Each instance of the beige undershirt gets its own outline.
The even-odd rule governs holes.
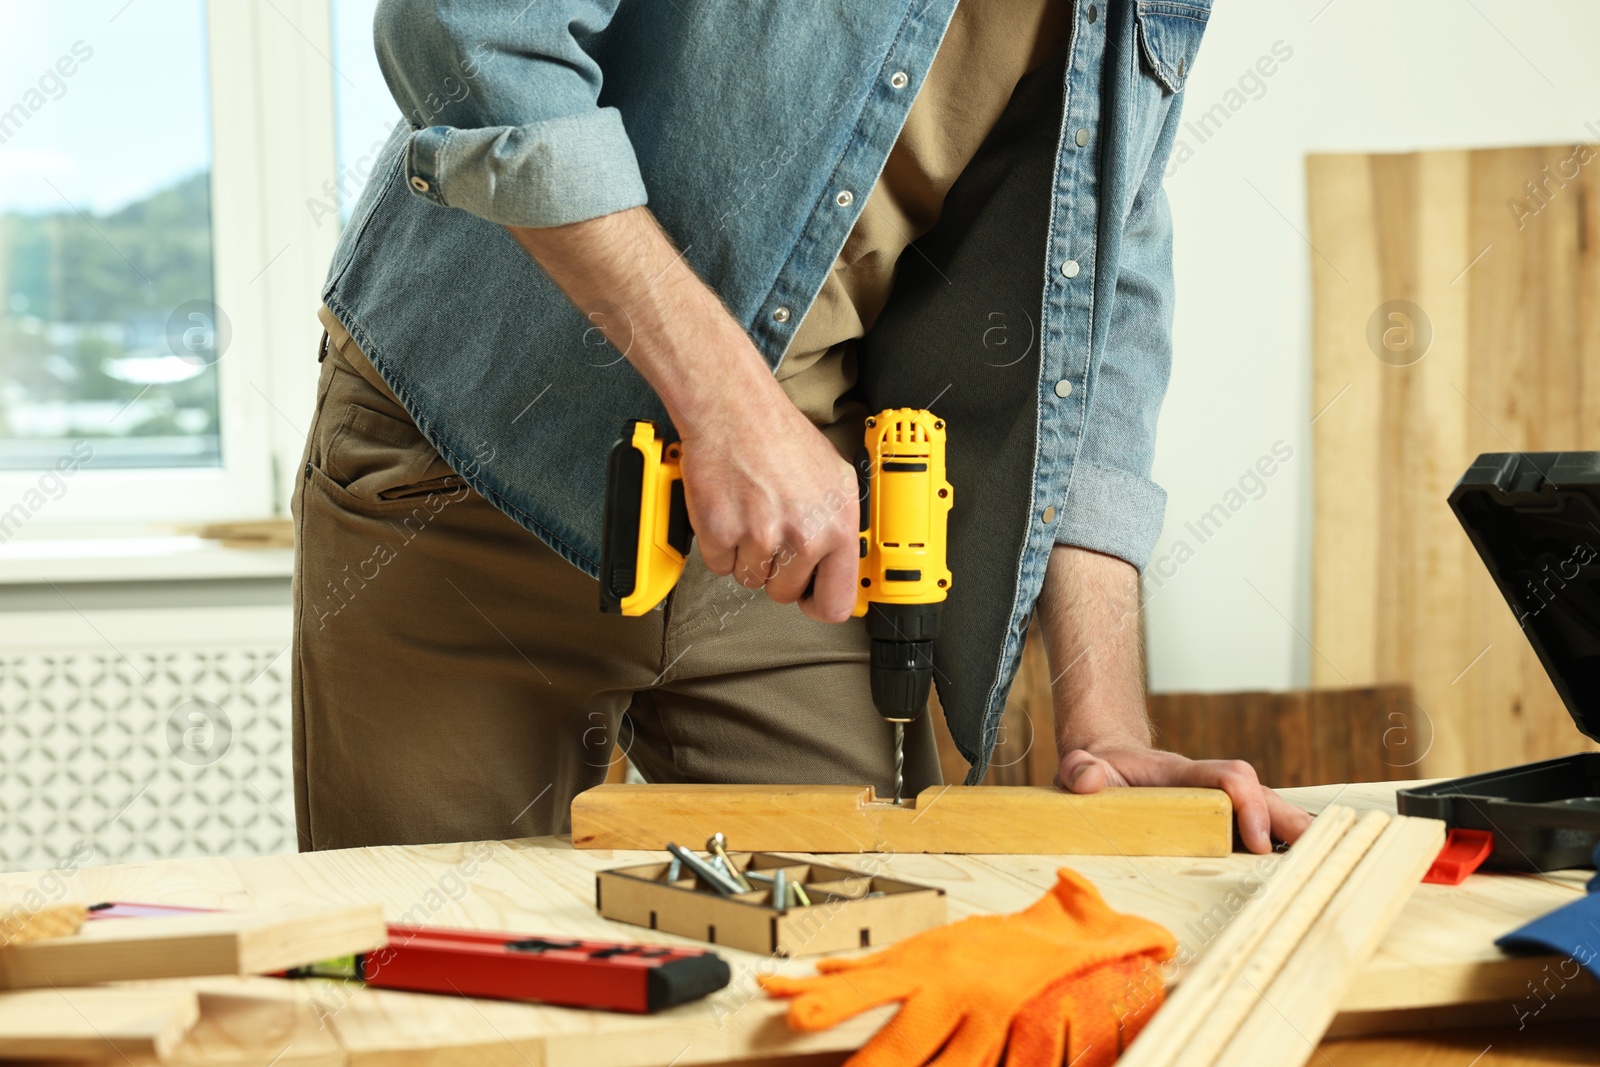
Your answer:
[[[882,173],[776,374],[787,395],[816,425],[828,427],[847,419],[830,438],[851,453],[858,444],[860,405],[846,398],[856,381],[855,343],[873,324],[890,297],[898,257],[937,222],[945,197],[1001,116],[1019,80],[1066,44],[1070,28],[1071,0],[960,0],[939,50]]]

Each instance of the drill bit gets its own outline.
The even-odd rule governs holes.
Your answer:
[[[897,806],[903,803],[904,735],[904,723],[897,720],[894,724],[895,752],[895,769],[894,802]]]

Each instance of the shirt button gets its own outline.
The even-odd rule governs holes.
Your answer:
[[[1083,147],[1087,145],[1090,139],[1090,132],[1085,128],[1081,128],[1076,131],[1075,138],[1075,142],[1079,147]]]
[[[1042,521],[1046,524],[1052,523],[1056,513],[1056,510],[1053,505],[1045,508],[1042,514]]]
[[[1073,387],[1070,380],[1063,379],[1057,382],[1054,387],[1054,391],[1057,396],[1061,398],[1066,398],[1071,395]]]
[[[896,71],[891,76],[889,80],[891,86],[896,89],[902,89],[908,84],[909,79],[906,73],[902,71]]]
[[[772,317],[775,322],[782,323],[789,321],[791,312],[789,308],[785,306],[779,306],[772,312]]]
[[[853,193],[847,189],[838,193],[835,199],[837,205],[841,207],[849,207],[853,202]]]
[[[1096,22],[1098,17],[1098,11],[1096,5],[1092,4],[1088,6],[1086,13],[1087,21],[1092,24]]]
[[[1061,272],[1063,276],[1069,279],[1074,278],[1080,273],[1080,264],[1074,259],[1068,259],[1061,265]]]
[[[414,175],[409,181],[410,187],[418,193],[427,193],[430,188],[429,182],[422,178]]]

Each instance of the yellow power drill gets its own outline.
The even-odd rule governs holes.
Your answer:
[[[953,580],[946,559],[948,514],[954,493],[946,478],[944,421],[924,409],[889,409],[865,420],[864,451],[856,466],[861,489],[859,582],[855,616],[865,616],[871,642],[869,687],[878,712],[895,726],[896,758],[895,802],[902,801],[905,726],[925,710],[933,679],[933,642],[938,633],[941,608]],[[693,536],[683,493],[680,443],[662,440],[653,422],[635,419],[611,451],[608,462],[600,568],[600,607],[603,612],[639,616],[657,607],[682,574]]]

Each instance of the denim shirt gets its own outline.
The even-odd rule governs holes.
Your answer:
[[[597,575],[606,454],[628,418],[668,419],[657,398],[600,330],[626,338],[626,324],[587,321],[502,227],[567,224],[646,203],[775,369],[863,207],[939,46],[956,0],[817,0],[807,5],[721,0],[383,0],[375,25],[379,61],[403,114],[339,244],[322,296],[443,457],[490,501],[587,573]],[[1052,545],[1066,542],[1144,565],[1160,532],[1166,495],[1150,479],[1156,420],[1170,370],[1171,224],[1161,180],[1177,127],[1182,88],[1199,46],[1211,0],[1078,0],[1064,58],[1023,80],[1011,107],[1050,120],[1000,126],[948,195],[944,220],[901,262],[892,303],[861,345],[861,392],[869,407],[933,407],[949,425],[952,588],[935,654],[940,702],[975,783],[984,774]]]

